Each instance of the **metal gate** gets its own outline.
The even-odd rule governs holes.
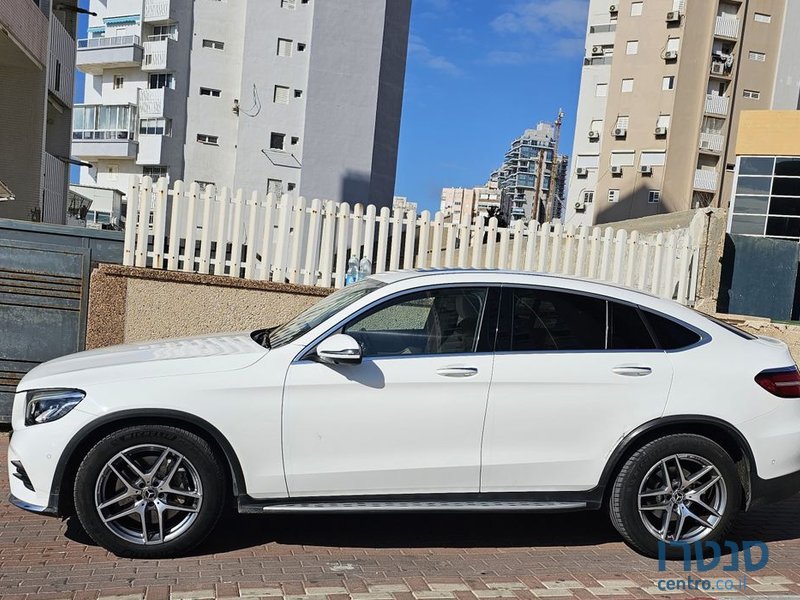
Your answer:
[[[24,374],[41,362],[84,349],[90,262],[90,249],[0,240],[0,372],[0,422],[9,422],[15,388]]]

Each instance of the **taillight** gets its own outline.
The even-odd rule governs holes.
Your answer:
[[[756,376],[755,381],[766,390],[776,396],[784,398],[800,398],[800,372],[795,365],[795,368],[785,369],[769,370],[763,371]]]

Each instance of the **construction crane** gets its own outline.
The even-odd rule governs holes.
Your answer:
[[[556,119],[553,124],[554,125],[553,144],[553,156],[550,182],[545,201],[545,222],[551,222],[554,216],[556,195],[555,191],[557,186],[556,184],[560,166],[560,162],[558,153],[560,134],[564,116],[563,109],[560,108]]]

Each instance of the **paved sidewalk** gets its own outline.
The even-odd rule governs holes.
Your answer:
[[[497,598],[532,600],[539,598],[685,598],[723,595],[698,591],[664,594],[654,584],[663,577],[685,578],[680,564],[670,564],[671,573],[658,573],[657,561],[645,559],[628,549],[601,513],[577,513],[566,515],[470,515],[226,516],[210,539],[193,556],[171,560],[121,560],[92,544],[74,523],[24,513],[5,502],[8,492],[6,465],[7,434],[0,433],[0,598],[55,600],[112,598],[118,600],[220,598],[285,598],[294,600],[478,600]],[[769,566],[749,576],[746,590],[723,596],[800,595],[800,496],[742,517],[732,539],[769,541]],[[701,575],[708,579],[741,577],[718,569]]]

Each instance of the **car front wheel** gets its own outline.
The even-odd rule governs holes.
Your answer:
[[[226,491],[226,477],[214,452],[205,440],[185,430],[163,425],[142,425],[124,428],[110,434],[101,440],[89,451],[79,467],[75,480],[74,497],[77,516],[87,533],[100,545],[120,556],[144,558],[159,558],[183,554],[201,542],[210,533],[220,516]]]
[[[729,529],[741,503],[742,489],[733,460],[723,448],[708,438],[692,434],[674,434],[651,441],[632,454],[620,470],[614,482],[609,501],[609,510],[612,522],[627,543],[640,553],[653,557],[659,556],[659,543],[667,544],[663,550],[667,558],[682,558],[684,549],[677,545],[702,541],[721,541]]]

